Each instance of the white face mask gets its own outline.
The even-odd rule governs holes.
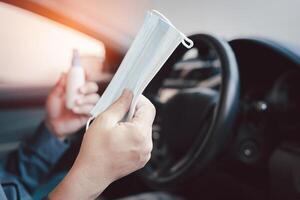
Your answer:
[[[97,116],[106,109],[121,95],[122,91],[126,88],[133,92],[133,101],[127,119],[133,118],[132,117],[138,98],[156,74],[161,68],[168,58],[180,43],[182,42],[185,47],[190,48],[193,46],[193,42],[171,24],[169,20],[157,11],[153,10],[147,12],[147,14],[143,24],[126,55],[113,78],[100,99],[90,113],[94,119]]]

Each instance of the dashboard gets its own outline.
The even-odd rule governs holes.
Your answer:
[[[300,84],[300,57],[294,52],[287,47],[271,41],[262,39],[239,39],[229,42],[235,53],[239,68],[241,87],[241,113],[243,113],[247,120],[256,121],[256,125],[263,121],[259,121],[265,119],[264,123],[268,122],[272,124],[272,127],[277,126],[276,132],[280,132],[284,138],[288,139],[294,134],[300,131],[299,122],[300,107],[299,104],[300,96],[298,91],[297,91]]]
[[[300,143],[300,103],[300,96],[298,91],[300,84],[300,58],[295,51],[290,49],[287,45],[283,45],[275,42],[259,38],[250,38],[246,39],[239,39],[231,41],[230,44],[235,54],[238,63],[239,69],[241,87],[240,90],[240,106],[239,113],[235,128],[235,136],[234,143],[230,149],[231,157],[235,171],[229,172],[242,181],[257,189],[258,194],[263,190],[261,196],[266,196],[270,192],[273,199],[285,198],[292,199],[299,197],[299,192],[294,192],[296,178],[287,174],[293,174],[295,169],[299,167],[299,151],[298,147]],[[289,156],[294,155],[293,159],[286,161],[284,156]],[[287,184],[291,181],[291,185]]]

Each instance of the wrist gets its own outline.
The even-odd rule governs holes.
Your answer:
[[[66,136],[62,134],[59,133],[53,124],[54,123],[51,123],[49,119],[46,118],[44,124],[45,122],[45,126],[49,131],[50,133],[54,135],[57,139],[63,142],[66,138]]]
[[[91,170],[89,166],[81,163],[76,160],[73,166],[67,175],[60,184],[56,187],[54,191],[50,193],[49,198],[51,200],[67,199],[80,200],[89,200],[96,199],[105,189],[105,188],[112,182],[105,178],[105,174],[102,174],[100,170],[95,171]]]

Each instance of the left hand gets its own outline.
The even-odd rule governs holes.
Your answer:
[[[62,140],[73,133],[77,131],[83,126],[84,126],[90,116],[89,117],[89,113],[100,97],[97,93],[98,87],[95,82],[87,82],[79,89],[78,94],[80,96],[75,103],[75,107],[71,110],[66,108],[66,90],[67,76],[66,74],[62,74],[59,80],[54,87],[50,93],[47,99],[46,104],[46,125],[51,131],[55,136]]]

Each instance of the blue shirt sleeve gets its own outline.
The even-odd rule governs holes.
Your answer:
[[[58,161],[69,147],[69,143],[58,140],[46,127],[44,123],[42,123],[37,130],[33,137],[21,144],[20,148],[15,152],[9,156],[3,169],[0,174],[1,184],[6,195],[7,193],[5,190],[5,185],[10,183],[15,187],[22,198],[20,199],[30,199],[29,197],[27,198],[28,194],[34,191],[41,183],[47,179],[53,168]]]

